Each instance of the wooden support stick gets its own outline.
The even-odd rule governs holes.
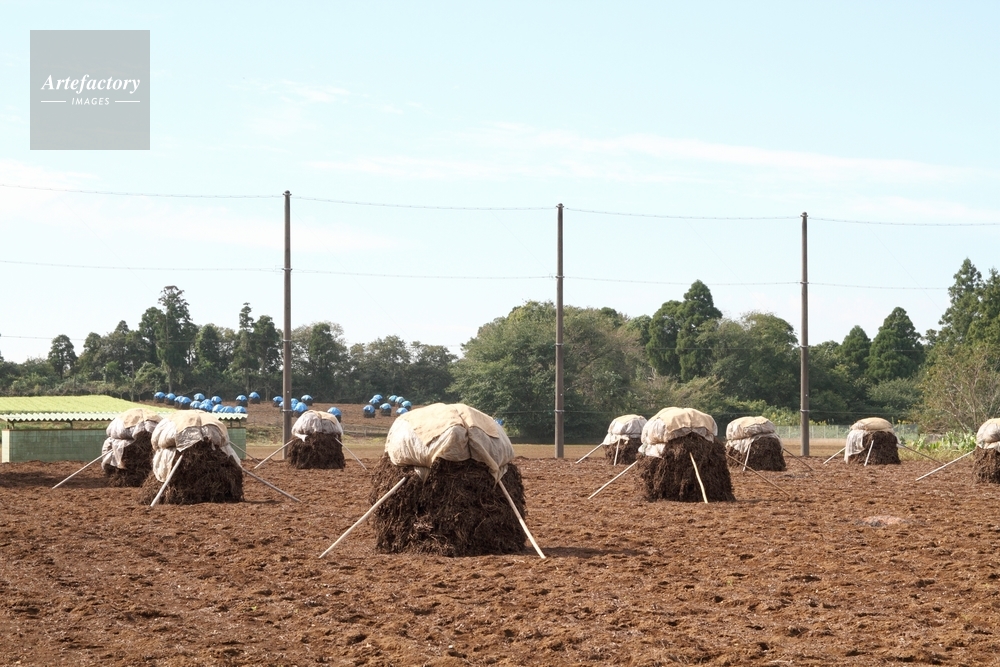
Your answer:
[[[53,489],[58,488],[74,477],[81,472],[106,456],[107,452],[102,452],[102,454],[63,480],[51,488]]]
[[[347,446],[342,444],[342,447],[348,451],[355,459],[361,466],[363,469],[367,470],[367,468],[364,464]]]
[[[607,482],[598,489],[592,494],[587,499],[591,499],[595,496],[601,491],[609,485],[627,472],[638,463],[638,458],[637,461],[633,463],[626,468],[620,473]]]
[[[873,449],[874,439],[873,439],[869,446],[864,465],[865,467],[867,466]]]
[[[790,498],[792,498],[791,494],[788,493],[777,485],[768,479],[759,472],[748,466],[748,470],[757,475],[766,482],[771,485],[775,488],[783,493]],[[739,464],[740,462],[736,459],[728,454],[727,453],[727,457]]]
[[[833,455],[824,461],[824,465],[844,451],[846,448],[846,444],[845,447],[844,447],[839,450]]]
[[[370,517],[377,509],[405,483],[408,477],[403,477],[400,481],[385,494],[360,518],[349,528],[328,548],[318,558],[322,558],[349,535],[354,530]]]
[[[592,454],[592,453],[604,445],[602,444],[604,443],[600,444],[595,447],[582,457],[573,463],[577,464],[581,462]]]
[[[259,459],[250,455],[246,449],[241,447],[235,443],[229,441],[228,444],[229,445],[236,448],[243,453],[245,457],[253,460],[254,461],[259,461]]]
[[[908,450],[932,461],[939,464],[940,461],[915,449],[902,444],[897,444],[898,448],[903,448]]]
[[[286,443],[281,447],[269,455],[258,463],[253,469],[255,470],[261,467],[266,462],[274,456],[281,452],[295,441],[295,438]]]
[[[698,468],[692,453],[689,452],[690,459],[694,467],[694,471],[701,490],[702,495],[705,503],[707,504],[709,503],[703,482],[702,482]]]
[[[546,557],[542,551],[531,533],[503,483],[502,480],[498,480],[498,484],[500,488],[517,518],[523,530],[540,558],[545,559]]]
[[[168,475],[166,479],[151,503],[150,507],[155,506],[159,501],[161,497],[164,493],[167,486],[178,469],[185,453],[181,452],[175,464]]]
[[[747,449],[747,453],[745,459],[743,463],[743,471],[745,472],[748,466],[748,463],[752,445],[752,440],[748,445]]]
[[[618,466],[617,465],[617,461],[619,453],[620,444],[620,440],[616,442],[615,454],[613,464],[614,467]]]
[[[301,502],[297,498],[285,492],[276,486],[247,470],[243,468],[243,472],[252,478],[264,484],[272,489],[289,498],[297,502]]]
[[[924,478],[929,476],[974,453],[975,449],[965,454],[925,474],[918,478],[914,481],[919,481]]]
[[[782,446],[782,450],[786,453],[796,458],[811,471],[815,470],[807,463],[806,463],[804,458],[794,454]]]

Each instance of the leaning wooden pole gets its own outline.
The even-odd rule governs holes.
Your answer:
[[[105,457],[107,453],[102,452],[102,454],[76,471],[66,478],[51,488],[53,489],[58,488],[83,471],[98,461]]]
[[[975,449],[965,454],[925,474],[918,478],[914,481],[919,481],[924,478],[929,476],[974,453]]]
[[[763,480],[790,498],[792,497],[791,495],[771,481],[767,479],[764,475],[759,472],[751,467],[749,467],[746,469],[758,476]],[[727,457],[738,464],[741,462],[727,453]]]
[[[823,462],[824,466],[826,464],[841,453],[845,451],[846,447],[846,445],[842,448]]]
[[[604,484],[588,497],[588,499],[591,499],[616,480],[627,472],[638,463],[638,459],[626,468],[620,473]]]
[[[345,445],[342,444],[343,449],[346,449],[356,461],[360,464],[363,469],[367,470],[367,468],[360,458],[357,457],[352,450]]]
[[[518,520],[522,529],[530,541],[536,552],[540,558],[545,559],[546,557],[528,528],[524,520],[511,497],[503,484],[502,480],[498,480],[498,484],[505,497]]]
[[[387,500],[405,483],[408,477],[403,477],[400,481],[385,494],[360,518],[349,528],[329,547],[318,557],[323,558],[352,532],[363,523]]]
[[[259,468],[264,465],[267,461],[279,453],[283,451],[296,440],[292,439],[287,442],[258,463],[253,469],[255,470]]]
[[[704,502],[707,504],[709,503],[706,491],[704,486],[696,463],[692,453],[690,451],[689,454],[699,486],[700,487]]]
[[[581,462],[588,457],[595,451],[604,445],[603,444],[603,443],[598,445],[588,452],[582,457],[573,463],[577,464]]]
[[[152,501],[149,507],[154,507],[159,501],[161,497],[164,493],[173,476],[179,468],[184,455],[185,453],[181,452],[176,462],[161,487]]]
[[[245,474],[267,486],[272,489],[296,502],[301,502],[300,500],[260,477],[248,470],[242,469]]]

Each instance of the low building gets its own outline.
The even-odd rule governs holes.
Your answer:
[[[151,407],[107,396],[45,396],[41,397],[0,397],[0,463],[31,461],[89,461],[100,455],[108,424],[123,411],[137,407]],[[246,451],[246,414],[217,414],[226,423],[230,438],[240,451]],[[157,412],[166,414],[174,410],[158,405],[152,407]]]

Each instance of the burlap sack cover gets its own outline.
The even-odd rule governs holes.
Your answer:
[[[976,442],[978,447],[985,449],[997,449],[1000,445],[1000,418],[994,418],[986,421],[978,430],[976,436]]]
[[[296,421],[292,428],[292,434],[304,441],[308,436],[321,433],[339,436],[343,435],[343,429],[340,423],[334,415],[324,412],[312,410],[306,410]]]
[[[438,403],[415,409],[396,418],[387,435],[385,450],[393,464],[399,466],[415,466],[422,477],[426,475],[434,460],[440,457],[452,461],[462,461],[471,458],[488,466],[494,478],[498,481],[506,471],[507,465],[515,456],[511,443],[503,429],[489,416],[464,404],[446,404]]]
[[[635,437],[641,437],[643,428],[647,422],[647,419],[638,415],[630,414],[617,417],[609,424],[608,432],[602,444],[606,446],[618,444],[622,446],[627,445],[630,438]]]
[[[217,448],[221,449],[234,459],[238,465],[242,465],[238,456],[230,445],[226,426],[214,414],[197,411],[183,411],[173,413],[162,419],[152,434],[152,444],[154,448],[153,471],[158,480],[165,482],[177,456],[189,447],[203,440],[208,440]]]
[[[856,422],[851,426],[847,437],[844,457],[846,462],[852,456],[857,454],[864,450],[863,439],[866,434],[876,432],[884,432],[895,433],[891,423],[885,419],[872,417],[860,420]]]
[[[122,413],[112,421],[106,429],[107,437],[102,447],[102,466],[112,465],[118,468],[122,468],[122,451],[125,446],[129,445],[138,433],[147,432],[152,433],[162,418],[160,414],[144,408],[133,408]]]
[[[749,416],[736,419],[728,424],[726,432],[728,446],[742,453],[746,453],[755,440],[763,436],[775,436],[776,432],[775,424],[763,416]]]
[[[696,410],[688,408],[667,407],[663,409],[648,421],[643,428],[641,438],[643,444],[639,447],[639,452],[647,456],[662,457],[667,442],[694,433],[709,442],[714,442],[714,437],[718,432],[716,423],[711,416]]]

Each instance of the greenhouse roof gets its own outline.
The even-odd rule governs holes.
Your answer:
[[[88,421],[110,421],[126,410],[141,407],[163,414],[174,412],[174,408],[145,405],[107,396],[92,395],[84,396],[4,397],[0,397],[0,422],[65,422]],[[246,414],[222,413],[214,413],[216,417],[226,421],[246,420]]]

